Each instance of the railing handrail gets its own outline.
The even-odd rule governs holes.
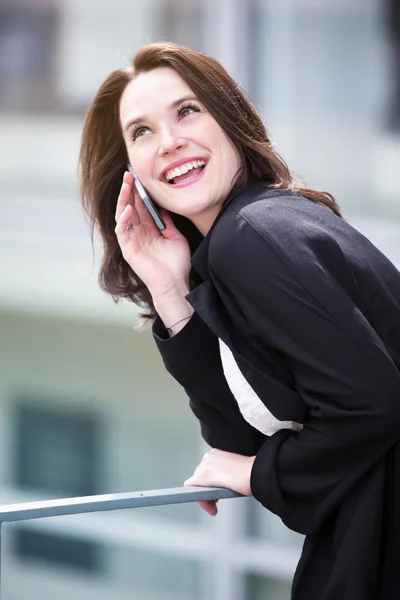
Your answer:
[[[174,488],[125,493],[98,495],[29,502],[4,505],[0,505],[0,527],[3,522],[12,522],[40,518],[78,514],[94,512],[165,505],[241,497],[241,495],[227,488],[201,487],[180,487]]]

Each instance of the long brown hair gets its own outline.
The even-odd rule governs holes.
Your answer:
[[[122,296],[147,309],[143,317],[154,318],[156,314],[150,292],[123,258],[114,230],[116,204],[128,158],[120,124],[119,107],[121,97],[127,85],[139,74],[161,67],[170,67],[179,74],[233,142],[239,151],[244,169],[234,186],[244,186],[250,177],[257,181],[265,181],[269,186],[295,191],[316,203],[327,207],[340,217],[340,210],[332,195],[297,185],[285,162],[273,148],[262,120],[242,89],[216,60],[200,52],[171,43],[162,42],[143,46],[133,59],[131,66],[113,71],[102,84],[88,109],[83,129],[79,161],[81,182],[81,195],[83,207],[90,220],[92,240],[94,228],[97,227],[102,239],[104,250],[99,275],[99,282],[102,289],[112,295],[115,301]],[[201,234],[188,218],[171,213],[175,225],[185,236],[193,253],[202,239]],[[193,289],[199,280],[192,268],[190,284]]]

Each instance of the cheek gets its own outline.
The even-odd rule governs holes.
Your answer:
[[[199,129],[198,136],[201,140],[203,145],[210,148],[211,150],[216,147],[220,146],[222,138],[222,133],[216,125],[215,123],[211,122],[207,123],[203,122],[201,128]]]
[[[223,161],[224,171],[230,175],[237,172],[241,165],[241,159],[239,154],[235,146],[231,143],[229,139],[223,138],[220,142],[221,155],[223,156]]]
[[[238,150],[231,140],[229,138],[225,138],[225,142],[226,152],[230,159],[230,163],[233,170],[237,170],[242,164],[242,160],[240,154]]]
[[[227,136],[223,130],[219,128],[218,129],[214,128],[210,128],[208,132],[206,132],[210,141],[210,147],[212,147],[220,152],[226,162],[227,165],[232,166],[237,166],[238,162],[240,165],[240,157],[238,152],[235,146]]]
[[[152,200],[156,202],[159,207],[164,208],[168,210],[173,210],[174,207],[171,199],[168,193],[168,190],[160,188],[159,182],[155,182],[151,177],[146,178],[141,178],[143,184]]]
[[[152,164],[150,154],[148,150],[143,144],[141,148],[135,146],[131,146],[127,148],[128,157],[130,162],[134,168],[139,178],[143,180],[149,177],[149,173],[151,172],[151,168]]]

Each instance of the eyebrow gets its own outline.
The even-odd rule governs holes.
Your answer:
[[[169,109],[171,110],[176,108],[183,103],[187,101],[192,100],[198,101],[198,99],[195,95],[192,94],[181,97],[170,104]],[[128,121],[124,128],[124,132],[127,133],[130,128],[135,125],[145,122],[149,118],[145,116],[141,116],[134,119]]]

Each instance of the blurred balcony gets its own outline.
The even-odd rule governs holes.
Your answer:
[[[114,304],[111,298],[100,291],[97,282],[98,260],[94,264],[88,224],[83,215],[78,198],[76,178],[79,143],[82,125],[82,116],[51,116],[47,115],[0,113],[0,129],[2,133],[0,140],[0,247],[0,306],[17,310],[28,310],[44,314],[67,313],[89,320],[122,321],[132,323],[137,310],[129,303]]]
[[[132,333],[138,309],[127,301],[116,306],[97,286],[97,273],[101,249],[96,241],[96,257],[93,261],[88,225],[80,208],[77,186],[77,163],[84,110],[106,74],[121,65],[144,43],[168,38],[215,55],[247,92],[263,115],[279,151],[292,169],[311,186],[334,193],[346,217],[400,267],[400,208],[397,175],[400,158],[400,137],[384,131],[382,114],[389,78],[386,41],[381,25],[381,3],[376,0],[140,0],[4,0],[0,2],[0,501],[4,504],[36,501],[41,498],[76,496],[180,484],[194,468],[205,449],[183,389],[165,372],[149,332]],[[101,600],[115,597],[133,600],[244,600],[286,600],[302,540],[254,500],[246,498],[221,503],[218,518],[209,520],[194,504],[38,519],[22,524],[3,525],[3,588],[8,600],[25,598]],[[64,563],[40,561],[34,553],[50,554],[60,555],[65,551]]]
[[[207,584],[201,586],[205,592],[210,584],[222,593],[214,596],[220,598],[243,598],[238,592],[227,595],[226,581],[220,576],[227,561],[240,572],[250,570],[264,574],[266,564],[276,578],[284,581],[292,577],[299,557],[299,548],[292,549],[273,543],[257,543],[238,536],[232,546],[230,536],[220,535],[212,528],[200,532],[191,525],[179,525],[159,522],[155,524],[141,513],[136,519],[132,514],[130,519],[119,518],[116,512],[111,519],[104,520],[101,515],[106,511],[116,511],[197,502],[201,500],[219,500],[240,498],[240,494],[224,488],[181,487],[168,489],[49,500],[43,500],[4,505],[0,505],[0,543],[4,533],[4,525],[11,523],[27,522],[26,531],[46,531],[67,536],[84,536],[85,540],[129,547],[138,543],[144,550],[156,550],[202,562],[208,566]],[[107,587],[99,587],[93,581],[91,598],[107,598],[110,591]],[[7,559],[2,565],[2,577],[9,589],[9,573],[14,567]],[[141,599],[141,594],[131,589],[128,598]],[[166,591],[161,598],[168,600],[169,596]],[[120,597],[126,597],[124,592],[121,588]],[[14,583],[13,590],[18,589],[18,583]],[[220,502],[219,511],[223,510]],[[204,597],[209,597],[208,591]]]

